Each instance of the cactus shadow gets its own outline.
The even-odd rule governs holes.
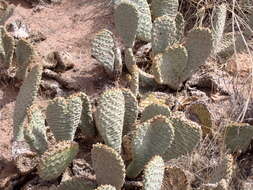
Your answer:
[[[0,111],[3,107],[4,109],[4,106],[10,103],[15,101],[18,93],[18,90],[13,87],[7,86],[0,86]]]

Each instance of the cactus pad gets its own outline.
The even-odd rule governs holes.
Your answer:
[[[176,38],[177,34],[176,24],[174,19],[166,15],[164,16],[159,17],[154,21],[152,31],[152,49],[153,55],[155,55],[159,53],[161,53],[168,47],[173,45],[177,40]]]
[[[7,33],[4,27],[0,27],[0,37],[1,35],[0,44],[1,44],[0,51],[0,57],[2,60],[4,64],[4,67],[8,69],[11,65],[13,57],[14,52],[15,44],[14,38]]]
[[[194,102],[196,103],[192,103],[187,109],[187,116],[192,120],[196,122],[200,125],[201,125],[202,129],[205,134],[211,133],[214,124],[212,115],[209,109],[205,103],[203,102]]]
[[[122,138],[124,120],[125,108],[125,103],[124,96],[121,90],[119,89],[110,89],[103,92],[98,101],[98,104],[96,114],[96,126],[100,134],[107,145],[115,149],[116,151],[121,152],[121,148]]]
[[[41,80],[42,74],[42,66],[38,65],[37,65],[32,68],[31,72],[30,72],[20,88],[20,90],[16,100],[15,109],[14,107],[13,124],[14,127],[13,132],[14,140],[23,140],[23,131],[24,123],[26,116],[26,111],[28,107],[32,105],[33,102],[37,95]]]
[[[158,115],[162,115],[168,117],[171,115],[171,111],[167,105],[163,104],[158,104],[154,103],[146,107],[142,113],[142,115],[140,121],[143,122],[144,122]]]
[[[35,55],[34,50],[30,43],[22,39],[20,39],[17,43],[16,48],[16,52],[15,50],[16,56],[16,60],[17,66],[16,77],[21,80],[22,80],[26,77],[28,70],[29,67]]]
[[[172,126],[170,122],[166,117],[162,116],[157,116],[151,120],[147,121],[136,126],[136,130],[135,130],[132,138],[132,142],[133,160],[130,164],[127,169],[127,176],[131,178],[135,178],[142,171],[144,167],[151,158],[156,155],[161,155],[165,153],[165,152],[170,146],[174,138],[174,131]]]
[[[184,71],[187,66],[188,56],[186,49],[182,46],[180,45],[176,45],[170,48],[167,48],[163,54],[159,54],[155,56],[153,63],[153,71],[155,78],[156,81],[161,84],[165,84],[169,86],[171,88],[177,90],[181,86],[185,76],[183,75]]]
[[[38,167],[38,173],[40,177],[44,180],[50,180],[55,179],[61,175],[72,161],[78,152],[79,148],[78,144],[74,142],[70,141],[61,141],[52,147],[42,155],[41,160]]]
[[[138,113],[138,103],[136,98],[132,92],[130,90],[126,89],[122,89],[122,92],[124,96],[125,104],[125,110],[124,121],[123,134],[127,134],[130,130],[131,131],[133,126],[137,119]]]
[[[175,20],[177,31],[177,36],[176,34],[177,41],[181,42],[184,36],[185,25],[185,21],[183,16],[179,11],[175,19]]]
[[[224,4],[218,5],[218,6],[214,8],[214,17],[212,29],[213,41],[213,51],[215,55],[218,52],[219,48],[220,47],[222,42],[223,34],[225,28],[227,13],[227,8],[226,3],[222,3]]]
[[[97,59],[98,62],[102,65],[109,76],[112,76],[114,69],[114,65],[115,55],[113,50],[115,46],[115,43],[112,32],[108,30],[104,29],[97,33],[95,37],[92,41],[92,47],[91,52],[92,56]]]
[[[55,190],[93,190],[94,188],[94,184],[93,184],[89,181],[88,181],[85,179],[78,177],[74,177],[61,183]]]
[[[232,178],[233,174],[234,165],[233,156],[229,154],[225,155],[221,161],[214,170],[213,173],[212,173],[209,181],[211,181],[208,183],[217,183],[223,179],[224,179],[228,182],[230,182]]]
[[[66,99],[62,97],[58,97],[51,101],[50,102],[47,108],[46,115],[48,124],[54,135],[57,141],[66,140],[73,140],[74,138],[75,132],[78,125],[80,121],[82,109],[82,102],[81,98],[77,95],[73,95],[67,98]]]
[[[188,62],[183,75],[185,80],[184,81],[191,77],[194,72],[202,65],[205,64],[205,63],[211,52],[212,48],[212,35],[210,30],[206,28],[198,28],[190,31],[187,37],[186,43],[186,47],[188,54]]]
[[[46,151],[48,147],[48,143],[46,133],[45,118],[41,111],[37,106],[33,105],[28,109],[27,113],[28,123],[24,130],[24,135],[25,139],[28,143],[29,144],[31,149],[41,155],[42,154]]]
[[[174,128],[175,132],[175,137],[173,142],[170,148],[169,147],[163,156],[164,160],[169,160],[175,158],[177,158],[188,153],[191,153],[196,146],[197,146],[200,141],[202,137],[202,134],[201,127],[196,123],[186,119],[183,113],[175,113],[174,115],[170,117],[170,119]]]
[[[138,25],[138,12],[136,6],[132,2],[128,1],[123,1],[116,7],[114,15],[116,29],[123,41],[126,48],[131,48],[133,47],[137,31]]]
[[[160,190],[162,185],[164,174],[165,164],[163,160],[160,156],[154,156],[148,163],[145,167],[144,172],[144,189],[147,190]]]
[[[91,153],[92,160],[92,164],[95,171],[97,183],[102,185],[104,184],[108,184],[112,185],[116,187],[116,189],[120,190],[124,183],[125,175],[125,167],[124,162],[121,157],[119,153],[112,148],[106,145],[100,144],[94,144]]]
[[[234,123],[226,127],[224,140],[227,148],[231,153],[240,152],[240,151],[245,152],[250,144],[250,143],[252,139],[253,130],[253,126],[250,125],[245,123]]]
[[[81,120],[79,126],[83,133],[88,136],[94,136],[96,132],[94,123],[92,113],[92,106],[89,97],[84,93],[80,93],[77,95],[81,98],[82,102],[82,107]]]
[[[137,8],[138,14],[138,24],[136,38],[140,40],[146,41],[147,42],[151,41],[151,35],[152,25],[151,14],[149,6],[147,2],[147,0],[134,0],[133,3],[135,3]]]
[[[179,3],[178,0],[152,0],[151,7],[152,13],[155,18],[165,15],[167,15],[173,18],[175,18],[177,14],[178,10]]]

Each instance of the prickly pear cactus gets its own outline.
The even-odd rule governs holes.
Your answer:
[[[128,132],[132,130],[133,126],[137,119],[138,115],[138,102],[135,95],[128,89],[122,89],[122,92],[124,96],[125,104],[124,124],[123,130],[123,134],[127,134]]]
[[[129,1],[122,1],[116,8],[114,13],[114,17],[116,29],[123,41],[125,47],[127,48],[131,48],[133,47],[136,36],[138,25],[138,13],[136,5],[133,2]]]
[[[28,70],[29,67],[35,55],[34,50],[30,43],[22,39],[21,39],[17,42],[15,54],[16,54],[16,60],[17,66],[16,77],[21,80],[24,80],[25,76],[26,77]]]
[[[49,102],[49,104],[46,111],[46,116],[48,124],[54,135],[56,140],[58,141],[67,140],[73,140],[77,128],[80,121],[82,109],[82,103],[81,97],[77,94],[76,94],[66,98],[66,99],[62,97],[58,97]]]
[[[185,21],[183,15],[179,12],[178,12],[176,17],[175,20],[177,31],[177,33],[176,38],[178,42],[181,42],[184,36],[185,25]]]
[[[247,47],[246,45],[243,37],[242,34],[238,33],[236,33],[230,32],[232,33],[228,33],[224,34],[222,42],[219,47],[220,48],[216,50],[217,55],[223,58],[228,58],[234,54],[235,52],[238,53],[239,53],[246,49]]]
[[[154,18],[161,17],[159,16],[167,15],[173,18],[175,18],[177,14],[178,10],[179,4],[178,0],[152,0],[151,5],[152,15],[153,13]]]
[[[98,101],[98,104],[96,114],[96,126],[100,134],[107,145],[113,148],[120,153],[121,151],[122,136],[123,130],[124,119],[125,109],[125,103],[124,96],[121,90],[116,88],[114,89],[110,89],[103,92]]]
[[[8,5],[6,1],[1,0],[0,3],[0,25],[4,25],[5,23],[12,14],[13,14],[14,8],[13,6]]]
[[[31,149],[40,155],[44,153],[47,149],[48,147],[48,143],[46,133],[45,118],[40,109],[38,106],[33,105],[28,109],[27,113],[28,123],[24,130],[24,135],[25,139],[28,143],[29,144]]]
[[[194,102],[188,107],[186,113],[187,111],[187,116],[192,120],[196,122],[201,125],[202,129],[204,134],[208,134],[212,132],[212,129],[214,124],[212,115],[207,105],[203,102]]]
[[[175,89],[175,90],[180,88],[184,79],[184,71],[187,67],[188,60],[188,56],[186,48],[181,45],[176,45],[174,46],[166,49],[164,53],[156,55],[153,61],[153,73],[157,82],[161,84],[165,84],[169,86],[170,88]]]
[[[142,171],[144,167],[151,158],[156,155],[163,155],[170,146],[174,138],[174,131],[172,126],[170,122],[166,117],[162,116],[158,116],[154,118],[141,124],[137,125],[136,130],[133,135],[132,140],[133,161],[130,164],[127,169],[127,176],[131,178],[135,178]]]
[[[138,16],[138,24],[137,28],[136,39],[138,39],[147,42],[151,41],[151,36],[152,22],[150,9],[147,0],[130,0],[132,1],[126,0],[129,2],[133,3],[135,6],[137,10]],[[120,3],[126,1],[124,0],[116,0],[115,3],[115,7],[117,7]]]
[[[116,188],[110,185],[102,185],[97,188],[94,190],[116,190]]]
[[[95,185],[83,178],[79,177],[74,177],[61,183],[55,190],[94,190]]]
[[[23,132],[24,124],[25,119],[27,115],[27,108],[32,105],[33,102],[37,95],[41,80],[42,74],[42,67],[41,65],[37,65],[32,68],[31,72],[30,72],[20,88],[20,90],[16,100],[15,109],[14,107],[13,124],[13,128],[14,126],[13,132],[14,140],[23,140],[24,138]]]
[[[144,112],[143,110],[142,115],[140,121],[143,122],[144,122],[158,115],[162,115],[168,117],[171,115],[171,111],[167,105],[163,104],[160,104],[154,103],[150,105],[146,107],[145,106]]]
[[[3,63],[4,63],[4,67],[8,69],[11,65],[13,57],[15,45],[15,42],[13,37],[7,33],[4,27],[0,27],[0,58]]]
[[[181,156],[192,152],[195,147],[197,146],[200,141],[202,137],[202,131],[200,126],[196,123],[186,119],[183,113],[175,113],[174,115],[170,117],[170,119],[175,131],[175,135],[174,140],[172,144],[163,155],[164,160],[171,160],[169,159],[177,158]]]
[[[81,98],[82,103],[82,107],[81,118],[79,126],[83,133],[88,136],[95,136],[96,132],[95,125],[93,120],[92,111],[92,106],[89,98],[86,94],[81,92],[77,95]]]
[[[233,123],[229,125],[226,128],[225,134],[224,141],[225,144],[227,149],[232,153],[238,152],[242,152],[246,151],[252,139],[253,130],[253,126],[250,125],[245,123]]]
[[[115,43],[114,39],[113,34],[111,31],[104,29],[97,33],[95,37],[92,41],[92,45],[91,52],[92,56],[103,66],[107,74],[111,77],[112,77],[114,69],[115,54],[113,49],[115,48]]]
[[[147,190],[160,190],[162,185],[164,174],[165,164],[163,160],[160,156],[154,156],[148,163],[145,167],[144,170],[144,183],[143,181],[144,189]]]
[[[125,167],[124,162],[121,157],[119,153],[112,148],[106,145],[100,144],[95,144],[92,149],[91,152],[92,164],[95,171],[96,177],[98,184],[107,184],[115,186],[117,190],[120,190],[124,183],[125,177]]]
[[[50,180],[55,179],[61,175],[72,161],[77,154],[79,149],[79,147],[77,143],[70,141],[61,141],[52,147],[42,155],[38,168],[38,173],[40,177],[44,180]]]
[[[175,20],[169,16],[165,15],[160,17],[159,17],[154,21],[152,31],[152,51],[153,55],[157,55],[158,53],[162,53],[168,47],[173,45],[177,40],[177,30]]]
[[[214,8],[214,13],[213,11],[214,17],[212,25],[212,29],[213,41],[213,53],[216,54],[218,52],[222,42],[223,34],[225,27],[227,15],[227,7],[226,3],[222,3],[224,4],[218,5],[218,6]]]
[[[210,30],[206,28],[198,28],[191,30],[187,36],[186,44],[186,48],[188,53],[188,59],[187,66],[184,70],[184,72],[183,76],[185,76],[183,81],[185,81],[191,77],[193,73],[195,73],[198,68],[205,63],[211,52],[212,48],[212,35]]]

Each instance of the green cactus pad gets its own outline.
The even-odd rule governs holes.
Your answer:
[[[176,90],[180,88],[184,79],[184,70],[187,66],[188,56],[186,49],[182,46],[180,45],[176,45],[174,46],[166,49],[164,53],[156,55],[153,61],[153,73],[157,82],[161,84],[165,84],[169,86],[171,88]]]
[[[131,178],[137,177],[147,163],[153,156],[158,155],[163,155],[168,148],[169,148],[173,141],[174,137],[174,131],[172,126],[170,122],[166,117],[162,116],[157,116],[151,120],[147,121],[136,126],[136,130],[133,135],[132,140],[133,161],[130,164],[127,169],[127,176]]]
[[[121,148],[122,138],[124,120],[125,108],[125,103],[124,96],[121,90],[119,89],[110,89],[103,92],[98,101],[98,104],[96,114],[96,126],[100,134],[107,145],[115,149],[116,151],[121,152]]]
[[[176,27],[177,29],[177,33],[176,37],[177,41],[181,42],[184,36],[185,25],[185,21],[183,16],[179,11],[175,19]]]
[[[200,141],[202,137],[202,134],[201,127],[196,123],[186,119],[183,113],[175,113],[174,115],[170,117],[173,126],[175,131],[175,135],[174,140],[170,148],[169,147],[163,156],[163,157],[166,161],[171,159],[180,157],[181,156],[192,152],[195,147],[197,146]]]
[[[95,185],[83,178],[78,177],[74,177],[61,183],[55,190],[94,190],[95,186]]]
[[[4,64],[4,67],[8,69],[11,65],[13,57],[14,52],[15,44],[14,38],[7,33],[4,27],[0,27],[0,44],[0,57],[2,60]]]
[[[74,138],[75,133],[76,129],[77,128],[80,121],[82,109],[82,101],[78,94],[76,94],[66,98],[66,99],[62,97],[58,97],[49,102],[49,104],[46,111],[46,115],[48,124],[54,135],[56,140],[58,141],[65,140],[73,140]]]
[[[210,30],[206,28],[197,28],[190,31],[187,37],[186,44],[186,48],[188,52],[188,62],[183,75],[185,80],[189,79],[192,75],[201,65],[205,64],[205,63],[211,52],[212,48],[212,35]]]
[[[253,126],[250,125],[245,123],[232,123],[232,124],[227,126],[225,133],[224,141],[227,149],[232,153],[239,152],[245,152],[249,146],[251,142],[252,138],[253,130]]]
[[[125,167],[124,162],[121,157],[119,153],[112,148],[106,145],[100,144],[95,144],[92,149],[91,152],[92,164],[95,171],[96,177],[96,181],[101,185],[108,184],[112,185],[116,187],[116,189],[120,190],[124,183],[125,177]]]
[[[28,109],[27,113],[28,123],[24,130],[24,135],[25,139],[28,143],[29,144],[31,149],[40,155],[44,153],[47,150],[48,146],[47,136],[46,135],[45,118],[41,111],[37,106],[33,105]]]
[[[92,46],[91,53],[97,60],[104,68],[108,75],[111,76],[113,76],[115,55],[113,50],[115,46],[115,43],[112,32],[108,30],[104,29],[97,33],[95,37],[92,41]]]
[[[171,115],[171,111],[167,105],[163,104],[160,104],[154,103],[150,105],[146,107],[145,106],[144,112],[143,110],[142,115],[140,121],[143,122],[144,122],[158,115],[162,115],[168,117]]]
[[[218,5],[218,6],[214,8],[214,19],[212,24],[212,28],[213,42],[213,53],[216,54],[218,52],[222,42],[223,34],[225,28],[227,13],[227,7],[226,3],[222,3],[224,4]]]
[[[118,32],[122,39],[126,48],[131,48],[133,47],[136,36],[138,25],[138,15],[137,6],[133,3],[129,1],[122,1],[116,8],[114,14],[115,24],[117,32]]]
[[[42,74],[42,66],[38,65],[37,65],[32,68],[31,72],[30,72],[20,88],[20,90],[16,100],[14,111],[13,120],[13,125],[14,127],[13,132],[14,140],[23,140],[24,138],[23,133],[24,123],[27,113],[27,108],[32,105],[33,102],[37,95],[41,80]]]
[[[110,185],[102,185],[97,188],[94,190],[116,190],[116,188]]]
[[[152,33],[152,49],[153,55],[164,52],[164,50],[168,47],[172,46],[177,40],[176,38],[177,36],[177,30],[175,20],[169,16],[165,15],[165,16],[158,17],[154,22],[153,24]]]
[[[81,92],[77,95],[81,98],[82,102],[82,109],[81,118],[79,126],[83,133],[88,136],[95,136],[96,132],[95,125],[93,120],[92,111],[92,106],[89,98],[86,94]]]
[[[16,54],[16,60],[17,66],[16,77],[21,80],[22,80],[26,77],[28,70],[29,67],[35,55],[34,50],[30,43],[22,39],[17,42],[15,54]]]
[[[154,17],[155,18],[166,15],[170,16],[171,18],[175,18],[178,12],[179,3],[178,0],[152,0],[151,5],[151,6],[152,13]]]
[[[0,25],[4,25],[5,23],[12,14],[13,14],[14,8],[13,6],[8,5],[6,1],[1,0],[0,3]]]
[[[72,161],[77,154],[79,149],[79,147],[77,143],[70,141],[61,141],[52,147],[42,155],[38,168],[38,173],[40,177],[44,180],[50,180],[55,179],[61,175]]]
[[[139,17],[138,24],[136,38],[140,40],[146,41],[147,42],[151,41],[151,37],[152,23],[151,14],[149,6],[147,2],[147,0],[134,0],[133,3],[135,3],[137,8],[138,14],[138,19]]]
[[[144,183],[143,181],[144,189],[147,190],[160,190],[162,185],[164,174],[165,164],[163,160],[160,156],[154,156],[148,163],[145,167],[144,172]]]
[[[137,119],[138,115],[138,102],[136,98],[132,92],[128,89],[122,89],[122,92],[124,96],[125,102],[125,110],[124,121],[123,134],[127,134],[130,130],[131,131],[133,126]]]

